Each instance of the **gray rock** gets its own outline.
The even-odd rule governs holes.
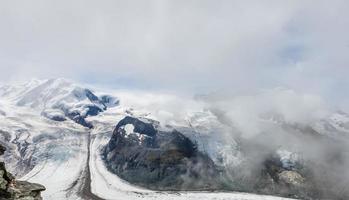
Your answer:
[[[6,150],[6,148],[4,146],[0,145],[0,155],[3,155]]]
[[[7,188],[8,181],[4,178],[5,172],[6,174],[5,170],[1,170],[0,168],[0,190],[6,190]]]
[[[295,171],[282,171],[282,172],[278,174],[280,180],[288,184],[296,186],[302,186],[305,182],[305,178],[299,173]]]
[[[29,199],[34,200],[41,200],[42,198],[40,194],[41,192],[45,190],[45,187],[39,184],[31,183],[24,181],[17,181],[13,184],[7,189],[10,194],[11,194],[11,198],[21,200]]]
[[[14,177],[8,172],[7,171],[5,167],[5,163],[1,162],[0,163],[0,199],[3,200],[41,200],[42,198],[40,194],[41,194],[41,192],[45,190],[45,187],[39,184],[26,182],[27,181],[16,181]],[[0,146],[0,155],[2,155],[6,149],[6,148],[1,145]]]
[[[104,151],[104,157],[107,168],[127,181],[152,189],[165,190],[190,190],[217,189],[222,188],[218,180],[219,172],[211,159],[198,151],[195,144],[181,133],[175,130],[168,132],[158,130],[154,127],[152,122],[148,122],[132,117],[126,117],[118,123],[109,142]],[[129,124],[133,126],[133,133],[127,132],[124,127]]]

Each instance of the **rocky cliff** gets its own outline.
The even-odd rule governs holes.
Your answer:
[[[198,151],[195,144],[181,133],[175,130],[171,131],[162,131],[155,128],[153,123],[131,117],[126,117],[118,123],[109,142],[104,151],[104,156],[108,169],[117,174],[124,179],[133,183],[153,189],[166,190],[193,190],[219,188],[221,187],[218,183],[219,172],[210,158]]]
[[[269,145],[269,149],[260,147],[256,144],[248,144],[248,141],[242,141],[241,150],[248,158],[243,163],[232,171],[229,167],[217,166],[209,156],[199,151],[195,142],[176,130],[169,130],[160,126],[158,122],[148,119],[131,117],[127,116],[116,125],[109,143],[104,147],[103,156],[106,165],[108,169],[122,178],[134,184],[148,188],[158,190],[191,190],[240,191],[265,194],[270,194],[288,197],[306,199],[327,199],[325,198],[341,199],[343,193],[338,196],[331,191],[327,191],[326,187],[322,184],[318,184],[308,163],[307,165],[293,154],[288,155],[290,152],[280,150],[276,151]],[[259,156],[252,156],[257,152],[248,150],[260,148]],[[249,147],[253,145],[254,148]]]
[[[15,178],[6,170],[4,162],[0,162],[0,199],[3,200],[41,200],[42,198],[40,194],[41,192],[45,190],[45,187],[39,184],[34,183],[30,183],[26,181],[21,181],[15,180]],[[4,155],[3,154],[6,149],[6,148],[0,145],[0,155]]]

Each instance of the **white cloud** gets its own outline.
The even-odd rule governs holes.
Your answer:
[[[282,86],[293,88],[302,92],[318,93],[341,105],[348,100],[348,94],[339,96],[335,90],[348,91],[348,87],[349,59],[347,54],[349,46],[348,32],[349,14],[346,10],[349,2],[336,0],[331,2],[303,1],[298,0],[292,1],[204,1],[183,0],[175,1],[113,1],[109,0],[99,1],[49,1],[45,0],[27,1],[5,0],[0,3],[0,80],[5,81],[36,77],[56,77],[60,76],[88,81],[91,77],[97,82],[117,84],[119,79],[135,82],[136,87],[147,86],[155,88],[160,87],[179,91],[186,90],[194,93],[199,90],[252,90]]]
[[[241,96],[235,96],[228,98],[220,98],[215,101],[209,101],[212,110],[221,120],[230,125],[235,127],[241,131],[243,137],[249,138],[262,133],[268,129],[264,120],[268,120],[273,119],[279,121],[283,121],[290,124],[301,124],[305,125],[313,123],[325,118],[332,112],[331,108],[327,106],[325,101],[320,96],[309,94],[301,94],[289,89],[276,88],[272,90],[262,91],[258,94]]]

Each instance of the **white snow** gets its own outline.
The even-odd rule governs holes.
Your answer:
[[[85,106],[95,104],[88,100],[84,94],[84,87],[60,78],[55,80],[33,80],[25,84],[5,86],[0,86],[0,130],[10,134],[11,156],[5,157],[10,169],[21,177],[21,179],[40,183],[46,185],[47,191],[43,192],[44,199],[79,199],[78,192],[82,181],[81,176],[85,170],[87,158],[87,137],[89,130],[69,120],[62,122],[56,122],[48,119],[41,114],[45,114],[51,116],[64,116],[62,110],[57,108],[61,106],[71,111],[76,110],[82,113],[86,112]],[[99,152],[109,140],[117,122],[126,116],[130,115],[158,120],[161,125],[169,125],[161,128],[175,128],[197,142],[200,150],[205,151],[218,163],[218,158],[223,158],[223,165],[238,165],[244,158],[240,153],[237,142],[230,137],[231,134],[238,134],[241,130],[225,124],[206,108],[205,103],[168,94],[163,94],[122,91],[113,91],[110,96],[110,104],[114,106],[96,116],[91,116],[86,119],[94,125],[90,147],[90,167],[92,192],[102,198],[112,199],[199,199],[206,200],[210,199],[259,200],[275,200],[284,198],[243,193],[187,192],[158,192],[140,188],[128,183],[106,169]],[[25,174],[21,174],[17,164],[21,157],[16,145],[12,144],[17,138],[17,142],[26,142],[30,145],[25,156],[35,158],[35,167]],[[347,131],[346,125],[349,121],[349,117],[339,114],[327,120],[336,130]],[[279,151],[281,159],[286,164],[293,160],[292,152],[284,150]],[[133,125],[129,124],[124,127],[126,135],[135,134]],[[258,119],[258,123],[269,126],[268,122]],[[244,114],[238,108],[234,115]],[[5,135],[0,135],[0,139],[4,140]],[[217,133],[221,134],[220,137],[215,137]],[[275,122],[273,126],[281,126]],[[119,106],[115,106],[119,99]],[[246,124],[251,123],[247,119]],[[140,138],[143,135],[138,133]],[[111,98],[115,96],[119,98]]]
[[[51,79],[47,80],[35,80],[19,85],[9,85],[0,87],[0,98],[6,100],[17,106],[22,107],[31,108],[36,111],[47,117],[60,116],[64,115],[64,112],[71,112],[76,111],[83,116],[87,114],[88,106],[96,106],[102,110],[106,107],[98,100],[90,100],[87,93],[92,90],[88,88],[82,87],[66,79]],[[107,98],[109,102],[107,104],[114,108],[117,104],[118,98],[109,95]]]
[[[78,185],[70,190],[69,189],[79,177],[82,169],[85,167],[86,156],[85,152],[80,152],[75,155],[64,162],[60,162],[52,160],[48,160],[38,165],[31,171],[20,180],[24,180],[39,183],[45,185],[46,189],[42,194],[44,199],[53,199],[57,200],[64,199],[78,199]]]
[[[284,168],[289,169],[290,169],[296,166],[297,162],[301,161],[300,160],[300,156],[297,153],[289,151],[285,149],[278,149],[276,153],[280,156],[280,160]]]
[[[130,134],[134,133],[134,126],[131,124],[126,124],[124,128],[125,132],[126,135],[130,135]]]

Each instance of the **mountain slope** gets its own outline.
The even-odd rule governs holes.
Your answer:
[[[0,195],[1,199],[8,200],[16,200],[25,199],[40,200],[42,199],[41,194],[41,192],[45,190],[45,187],[39,184],[31,183],[24,181],[18,181],[6,170],[5,163],[1,162],[0,163]],[[0,145],[0,156],[4,154],[6,148]]]
[[[90,89],[84,88],[64,79],[52,79],[44,81],[33,80],[28,83],[21,86],[22,87],[14,86],[4,86],[0,88],[2,98],[10,100],[11,102],[15,102],[15,105],[22,107],[29,107],[36,111],[40,111],[43,116],[56,121],[64,121],[68,118],[86,127],[92,128],[91,124],[85,121],[86,116],[94,116],[101,112],[105,111],[109,107],[113,107],[117,106],[119,102],[117,98],[108,95],[96,96]]]
[[[7,147],[5,158],[9,169],[22,180],[34,181],[45,185],[47,189],[43,194],[46,199],[96,199],[100,198],[109,199],[178,199],[283,199],[278,197],[224,192],[211,193],[201,192],[180,192],[175,194],[170,192],[157,192],[135,186],[122,180],[105,167],[102,155],[104,149],[112,137],[115,126],[125,118],[130,117],[140,120],[147,119],[159,132],[171,133],[175,130],[192,141],[200,152],[209,157],[216,167],[224,171],[224,176],[241,191],[262,193],[296,197],[303,195],[310,198],[309,193],[320,191],[319,195],[332,195],[336,188],[324,192],[323,187],[333,185],[340,188],[346,185],[345,177],[336,177],[346,164],[320,166],[329,161],[310,152],[318,152],[337,162],[337,157],[346,161],[346,142],[349,131],[347,126],[348,118],[344,112],[336,112],[317,121],[302,123],[289,122],[279,115],[270,112],[255,116],[260,124],[261,133],[251,138],[243,137],[244,129],[240,128],[239,120],[230,124],[213,110],[207,109],[207,105],[200,101],[176,97],[165,94],[152,94],[128,91],[116,91],[106,95],[63,79],[54,79],[50,80],[34,80],[27,83],[18,85],[0,86],[0,143]],[[128,126],[122,129],[129,135],[141,136],[142,132],[132,129]],[[316,189],[305,194],[295,186],[300,183],[302,188],[305,181],[305,191],[309,191],[308,185]],[[315,185],[307,172],[313,169],[319,185]],[[320,170],[328,171],[329,177],[318,176]],[[333,197],[339,199],[347,194],[345,193]],[[327,179],[329,183],[322,183]]]

